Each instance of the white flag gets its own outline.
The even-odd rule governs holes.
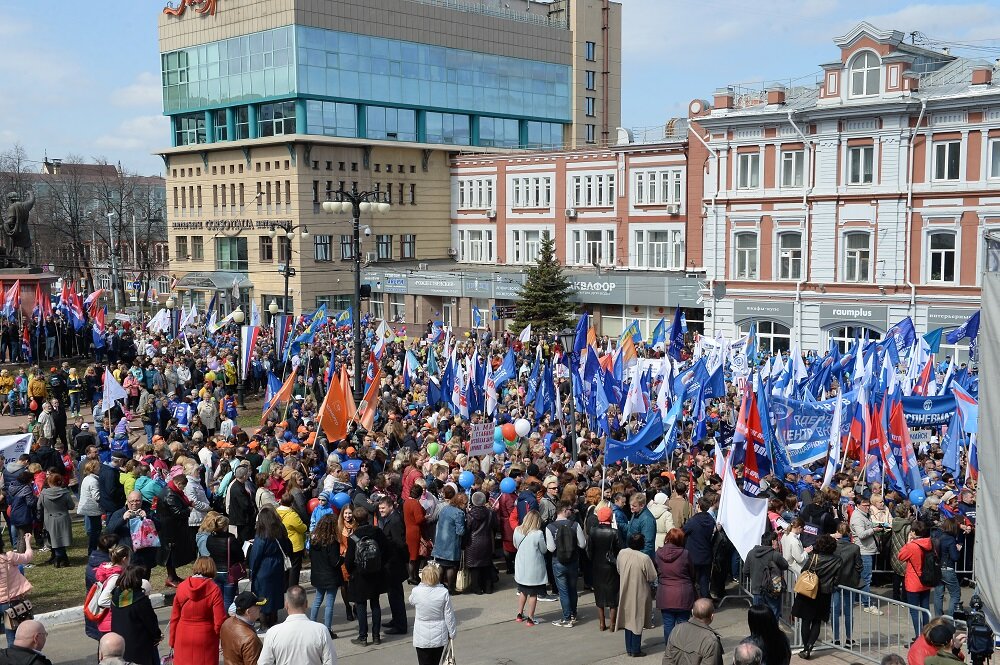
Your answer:
[[[523,344],[525,344],[529,342],[531,334],[531,324],[529,323],[520,333],[518,337],[519,341]]]
[[[249,323],[250,326],[261,326],[261,313],[255,301],[251,301],[251,311]]]
[[[160,333],[165,332],[170,329],[170,318],[166,309],[161,308],[150,320],[147,324],[147,329],[155,333]]]
[[[232,297],[238,301],[240,297],[240,292],[238,279],[234,278],[232,289]]]
[[[836,400],[830,432],[830,441],[828,459],[821,489],[825,490],[830,486],[841,454],[842,405],[843,400],[839,394]]]
[[[720,447],[718,440],[715,439],[714,447],[715,455],[714,473],[721,478],[723,477],[725,470],[726,459]]]
[[[104,375],[104,383],[102,399],[102,404],[105,410],[108,410],[111,404],[118,399],[127,399],[128,395],[120,383],[115,378],[109,368]]]
[[[743,493],[738,486],[732,469],[731,452],[723,470],[723,483],[717,520],[718,524],[724,527],[729,538],[744,561],[751,549],[759,544],[766,527],[768,499],[751,497]]]
[[[642,378],[640,373],[636,371],[635,375],[631,381],[622,413],[622,419],[625,420],[632,414],[645,414],[647,409],[641,385]]]

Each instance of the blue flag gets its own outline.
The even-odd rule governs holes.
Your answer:
[[[579,319],[576,327],[573,352],[577,354],[588,347],[588,343],[587,339],[589,330],[589,314],[585,312]]]
[[[507,381],[516,377],[515,356],[513,348],[509,348],[500,367],[493,376],[495,386],[498,392]]]
[[[924,341],[926,342],[929,348],[929,352],[934,354],[939,353],[942,338],[944,330],[944,328],[939,328],[930,332],[929,332],[923,336]]]
[[[654,413],[646,422],[642,429],[626,441],[619,441],[609,438],[607,440],[605,454],[605,464],[613,464],[621,460],[626,460],[635,464],[649,464],[665,459],[665,448],[663,440],[663,422],[658,413]]]
[[[958,341],[967,337],[974,341],[977,337],[980,324],[980,311],[977,311],[964,323],[956,329],[948,333],[946,337],[948,344],[956,344]]]
[[[669,355],[676,360],[681,360],[682,351],[684,347],[684,335],[686,324],[683,320],[683,312],[680,307],[676,307],[674,311],[674,317],[671,325],[670,332],[669,345],[667,350]]]
[[[885,338],[894,340],[896,345],[897,357],[913,346],[916,341],[916,333],[914,325],[911,318],[908,316],[891,327],[886,333]]]
[[[478,328],[482,326],[483,322],[481,313],[479,309],[476,305],[473,305],[472,311],[473,327]]]

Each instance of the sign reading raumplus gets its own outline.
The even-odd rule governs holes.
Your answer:
[[[819,324],[820,328],[832,327],[839,324],[849,324],[869,327],[883,331],[887,329],[888,307],[884,305],[875,305],[846,303],[838,304],[819,304]]]

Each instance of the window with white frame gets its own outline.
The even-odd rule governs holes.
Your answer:
[[[377,235],[376,238],[377,258],[381,261],[386,260],[392,260],[393,256],[392,248],[393,236],[391,235]]]
[[[394,323],[406,323],[406,317],[405,296],[402,294],[389,294],[389,320]]]
[[[683,232],[679,230],[655,230],[639,229],[634,231],[635,251],[635,258],[634,265],[638,267],[656,269],[678,269],[682,268],[683,252]]]
[[[949,231],[942,231],[929,234],[928,239],[927,261],[928,269],[928,281],[932,283],[952,283],[956,281],[957,263],[956,233]]]
[[[758,245],[756,232],[740,232],[735,235],[735,279],[757,279],[759,275],[758,270]]]
[[[444,326],[453,326],[455,322],[457,311],[456,313],[457,308],[456,304],[452,303],[451,299],[446,297],[447,298],[443,298],[441,314],[441,321]]]
[[[740,334],[745,335],[749,333],[752,324],[756,322],[756,347],[759,352],[771,353],[788,352],[791,346],[791,331],[789,327],[781,323],[769,320],[759,320],[754,322],[744,322],[740,327]]]
[[[331,235],[322,235],[318,234],[313,236],[314,238],[314,257],[316,261],[330,261],[332,258],[331,239]]]
[[[865,146],[856,146],[848,148],[848,184],[855,185],[869,184],[873,183],[874,177],[874,145],[867,145]]]
[[[960,179],[961,150],[961,141],[954,141],[938,142],[934,143],[934,148],[933,179],[940,181],[951,181]]]
[[[633,172],[633,191],[632,200],[638,205],[682,204],[684,182],[682,169],[668,169],[664,170],[646,170]]]
[[[801,280],[803,255],[802,250],[802,234],[798,232],[784,232],[779,234],[779,250],[778,267],[779,279],[786,280]]]
[[[537,230],[526,230],[516,229],[512,231],[511,263],[518,264],[527,264],[536,263],[540,249],[541,231]]]
[[[353,251],[353,235],[342,234],[340,238],[341,256],[342,260],[349,260],[354,258]]]
[[[842,281],[854,283],[865,283],[871,281],[870,266],[870,234],[866,232],[851,232],[844,235],[844,268]]]
[[[864,51],[853,58],[850,65],[850,97],[862,97],[878,95],[880,91],[881,71],[881,63],[879,57],[871,51]]]
[[[385,313],[384,301],[382,293],[372,292],[369,304],[370,311],[372,318],[380,321],[384,319]]]
[[[572,176],[573,205],[578,208],[589,207],[610,207],[614,205],[615,180],[615,173],[584,175]]]
[[[533,176],[512,178],[513,201],[512,205],[516,208],[550,208],[552,188],[550,176],[543,177]]]
[[[737,186],[738,189],[757,189],[760,185],[760,155],[757,151],[752,153],[740,153],[738,156],[737,167],[738,165]]]
[[[989,168],[988,177],[993,178],[1000,178],[1000,139],[993,139],[989,145]]]
[[[495,261],[493,233],[493,229],[460,229],[459,234],[459,261],[479,263]]]
[[[494,178],[469,178],[458,180],[459,200],[458,209],[477,210],[490,209],[494,207]]]
[[[579,265],[594,265],[609,266],[614,265],[615,255],[615,232],[612,228],[607,230],[572,230],[573,263]]]
[[[781,181],[781,186],[785,188],[794,188],[803,186],[804,159],[804,150],[787,150],[782,152]]]

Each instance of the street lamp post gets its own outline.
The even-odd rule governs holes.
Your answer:
[[[577,456],[576,417],[575,409],[574,376],[576,372],[574,368],[574,359],[572,350],[575,343],[576,332],[570,328],[565,328],[559,334],[560,343],[568,359],[570,387],[570,431],[568,443],[570,454],[570,463],[573,464]]]
[[[237,348],[236,368],[237,378],[237,389],[238,401],[241,408],[245,407],[244,394],[244,379],[242,369],[242,325],[245,319],[245,315],[240,307],[233,312],[233,321],[237,326],[237,338],[236,342]]]
[[[114,211],[109,211],[106,215],[108,219],[109,231],[109,250],[111,265],[113,295],[116,312],[120,310],[120,302],[118,276],[116,260],[117,251],[115,247],[113,232],[113,228],[111,220],[118,213]]]
[[[168,311],[170,322],[170,330],[172,339],[176,337],[176,332],[174,328],[174,318],[173,311],[176,305],[176,302],[172,295],[166,300],[165,306]],[[117,295],[116,298],[117,301]]]
[[[358,403],[365,398],[364,373],[362,365],[362,349],[360,320],[361,304],[361,266],[360,217],[361,213],[387,213],[391,207],[388,198],[388,192],[368,191],[359,192],[355,183],[350,191],[343,189],[327,191],[327,196],[333,195],[337,199],[323,202],[323,211],[329,214],[340,214],[350,212],[352,217],[354,272],[354,300],[352,321],[353,333],[355,381],[354,392],[355,399]]]
[[[293,313],[288,311],[289,283],[289,279],[297,273],[290,265],[292,249],[290,241],[294,239],[296,230],[300,230],[300,234],[302,238],[309,238],[308,228],[304,225],[292,225],[291,222],[275,222],[271,226],[267,234],[273,239],[280,235],[287,239],[288,243],[288,254],[284,265],[284,269],[279,268],[279,273],[283,275],[284,279],[284,288],[283,303],[281,309],[282,313],[286,314]],[[279,234],[279,230],[284,233]]]

